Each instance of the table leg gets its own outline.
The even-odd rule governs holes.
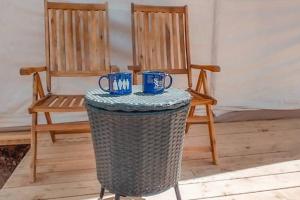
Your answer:
[[[104,187],[101,187],[100,196],[100,200],[102,200],[104,195],[105,189]]]
[[[176,185],[174,187],[176,195],[177,200],[181,200],[181,195],[179,190],[178,183],[176,183]]]

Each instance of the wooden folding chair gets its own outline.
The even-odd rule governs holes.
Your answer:
[[[188,151],[199,151],[212,152],[213,163],[217,164],[217,157],[216,139],[214,125],[214,119],[212,109],[212,105],[215,105],[217,102],[214,98],[210,97],[209,94],[207,79],[207,71],[214,72],[219,72],[221,67],[214,65],[197,65],[191,64],[190,53],[188,15],[188,7],[154,6],[132,4],[132,30],[133,52],[133,66],[127,67],[134,72],[134,84],[137,84],[137,75],[143,71],[154,70],[164,71],[171,74],[186,74],[188,79],[188,90],[192,96],[192,105],[189,114],[186,126],[186,131],[187,133],[191,124],[208,123],[209,134],[210,138],[210,147],[198,147],[186,149]],[[199,77],[195,89],[192,89],[192,69],[200,70]],[[196,106],[205,106],[206,112],[206,116],[197,116],[195,113]]]
[[[52,77],[77,77],[98,76],[113,71],[118,71],[117,67],[110,66],[108,22],[108,11],[107,4],[84,4],[62,3],[49,2],[45,1],[45,36],[46,58],[46,65],[39,67],[29,67],[21,68],[20,75],[29,75],[33,74],[33,102],[28,111],[32,114],[31,143],[32,159],[31,166],[32,180],[35,181],[36,177],[37,143],[37,132],[50,131],[53,143],[55,140],[55,134],[67,133],[90,132],[89,122],[58,123],[54,124],[51,119],[50,113],[55,112],[85,112],[84,101],[84,95],[60,95],[51,92],[51,81]],[[46,71],[47,79],[47,95],[43,89],[39,73]],[[48,124],[38,124],[38,113],[44,113]]]

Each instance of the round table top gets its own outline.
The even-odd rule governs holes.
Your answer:
[[[137,111],[154,111],[175,109],[190,103],[191,98],[190,94],[186,91],[181,89],[175,88],[171,88],[167,89],[161,94],[144,94],[142,91],[142,86],[133,86],[132,90],[132,94],[128,95],[119,95],[121,96],[112,95],[99,89],[94,89],[88,91],[85,97],[85,102],[89,105],[99,108],[107,110],[116,111],[124,111],[128,112]]]

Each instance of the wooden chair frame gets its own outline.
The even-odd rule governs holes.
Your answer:
[[[32,114],[31,141],[31,151],[32,155],[31,166],[31,174],[33,183],[36,179],[37,144],[37,132],[50,132],[52,141],[55,142],[55,134],[80,133],[90,132],[90,127],[88,121],[65,123],[53,123],[50,114],[52,112],[85,112],[86,110],[83,103],[84,95],[56,95],[51,92],[51,77],[77,77],[96,76],[111,72],[120,70],[115,66],[110,66],[109,49],[108,8],[108,4],[91,4],[69,3],[63,3],[49,2],[45,0],[45,36],[46,64],[45,66],[35,67],[24,67],[20,69],[20,75],[33,75],[33,96],[32,104],[29,108],[29,113]],[[62,21],[66,20],[64,15],[68,14],[72,15],[69,19],[73,16],[72,12],[78,15],[77,19],[82,20],[81,23],[89,24],[89,21],[82,22],[84,16],[80,18],[78,13],[85,11],[89,12],[86,16],[94,11],[94,21],[98,20],[102,20],[101,15],[106,19],[106,22],[103,18],[103,30],[93,34],[100,38],[100,34],[106,34],[106,38],[104,39],[102,44],[105,52],[104,62],[105,70],[96,70],[98,65],[94,63],[94,69],[90,69],[89,64],[85,63],[85,71],[76,69],[72,71],[59,71],[51,69],[51,60],[53,56],[57,56],[57,54],[51,56],[51,42],[49,29],[50,24],[57,19],[57,13],[55,13],[55,19],[49,21],[49,12],[55,12],[59,11],[63,13]],[[39,73],[41,72],[46,72],[47,84],[47,94],[44,92]],[[87,49],[78,49],[77,45],[75,50],[71,44],[71,49],[73,52],[77,52],[77,57],[82,55],[81,51],[85,51],[86,55],[91,50]],[[47,124],[38,124],[38,112],[44,113]],[[73,30],[69,29],[72,33],[79,26],[80,20]],[[61,31],[66,31],[66,25],[62,25]],[[74,20],[69,21],[70,24],[76,23],[76,16]],[[85,42],[90,42],[87,37],[87,33],[84,38]],[[61,59],[68,59],[66,51],[65,57],[61,57]],[[77,36],[76,39],[80,40],[83,37]],[[100,28],[100,21],[97,22]],[[62,34],[68,34],[63,32],[62,32]],[[100,39],[96,38],[98,42]],[[78,65],[84,64],[83,63],[77,64]],[[58,60],[60,58],[54,58]],[[60,48],[56,46],[55,48]]]
[[[137,75],[146,70],[155,70],[164,71],[171,74],[186,74],[188,79],[188,90],[193,97],[191,107],[188,116],[186,127],[186,134],[192,124],[208,123],[208,127],[210,140],[210,147],[196,147],[185,149],[185,151],[193,151],[211,152],[214,164],[218,164],[218,159],[214,123],[214,119],[212,110],[212,106],[217,103],[216,99],[210,96],[209,93],[207,78],[207,71],[214,72],[220,72],[220,67],[216,65],[199,65],[191,64],[189,36],[188,9],[187,6],[180,7],[168,6],[139,5],[132,3],[131,9],[132,23],[133,65],[128,67],[128,69],[133,71],[134,84],[137,84]],[[176,68],[173,66],[156,67],[153,63],[159,63],[156,61],[151,62],[154,56],[151,57],[151,52],[153,55],[153,49],[149,51],[149,43],[146,42],[151,37],[156,34],[153,30],[155,29],[153,24],[155,19],[154,14],[160,15],[161,13],[172,15],[172,23],[165,26],[169,28],[168,33],[172,29],[177,31],[179,25],[175,25],[175,30],[174,27],[175,15],[179,15],[181,20],[181,32],[175,36],[169,35],[164,38],[155,38],[156,40],[169,39],[171,43],[170,37],[179,37],[180,41],[184,40],[181,46],[182,60],[185,59],[184,62],[185,67]],[[195,89],[192,88],[192,69],[200,70],[198,80]],[[206,116],[199,116],[195,115],[196,106],[204,106],[206,110]],[[143,13],[142,18],[143,24],[137,21],[138,19],[139,13]],[[164,60],[175,59],[173,54],[169,53],[169,57]],[[141,36],[139,32],[141,28],[144,31]],[[152,66],[146,65],[147,61],[146,58]],[[159,15],[156,19],[157,21],[161,20]],[[151,23],[149,17],[152,13]],[[166,21],[162,22],[155,22],[158,23],[165,23]],[[150,31],[149,26],[152,26]],[[140,43],[145,43],[142,46]],[[140,60],[145,59],[144,62]]]

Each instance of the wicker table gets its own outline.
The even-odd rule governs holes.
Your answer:
[[[183,143],[185,123],[191,98],[188,92],[174,88],[167,89],[163,94],[155,95],[143,94],[140,86],[133,86],[133,94],[124,96],[112,96],[97,89],[88,91],[85,97],[86,106],[91,126],[92,139],[95,153],[98,179],[102,186],[100,194],[102,200],[105,188],[115,195],[115,199],[120,199],[120,196],[143,196],[156,194],[164,191],[172,187],[175,188],[177,199],[181,199],[178,187],[178,182],[180,173]]]

